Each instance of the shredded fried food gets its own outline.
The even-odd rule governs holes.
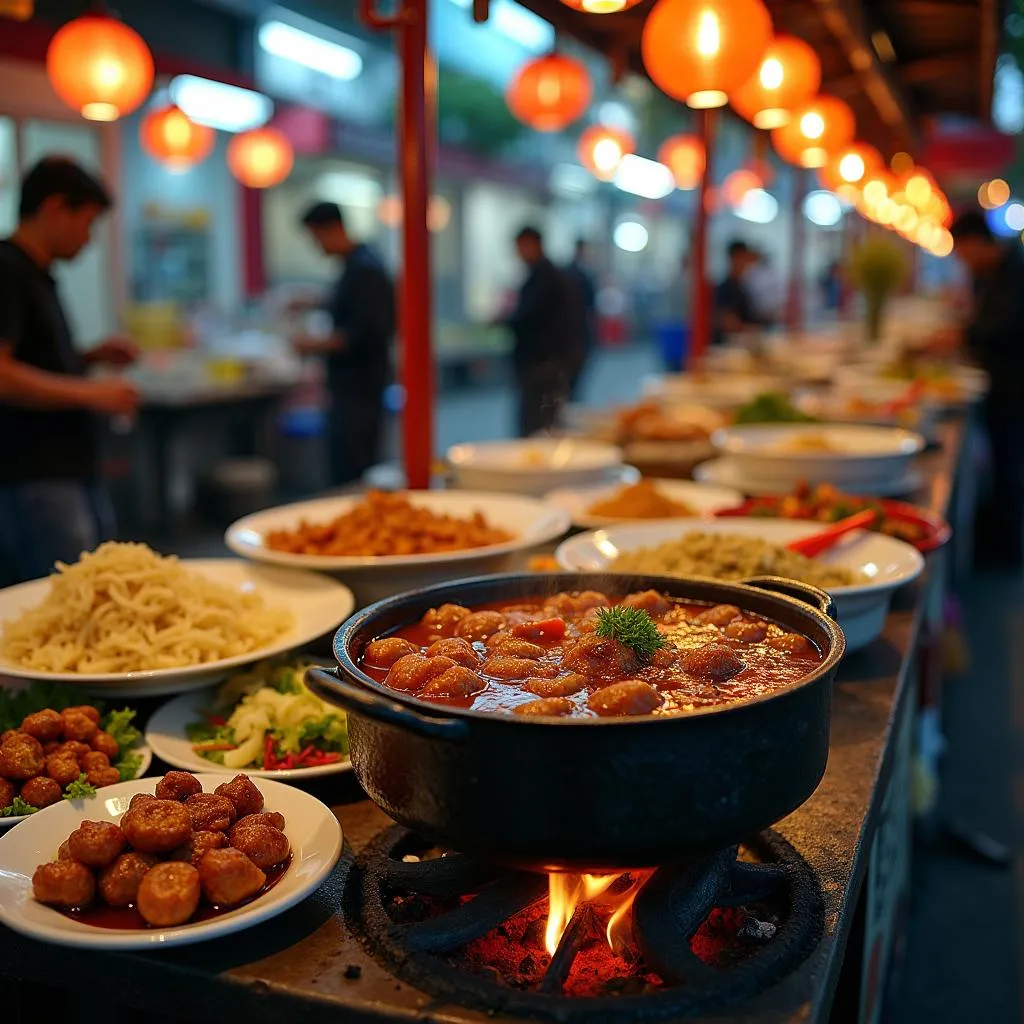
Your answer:
[[[438,513],[412,504],[407,495],[372,490],[350,510],[329,522],[317,523],[302,520],[296,529],[269,531],[264,542],[272,550],[297,554],[350,557],[419,555],[470,549],[507,542],[513,539],[513,534],[489,524],[484,515],[478,511],[468,518]]]
[[[631,519],[656,519],[693,516],[697,514],[694,509],[685,503],[673,500],[661,492],[651,480],[642,480],[635,484],[625,486],[612,495],[593,503],[587,510],[590,515],[612,518]]]

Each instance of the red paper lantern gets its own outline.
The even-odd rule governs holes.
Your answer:
[[[560,0],[564,5],[572,9],[593,14],[606,14],[615,13],[629,9],[639,4],[643,0]]]
[[[550,132],[561,131],[584,114],[590,102],[592,90],[589,74],[581,61],[559,54],[551,54],[527,62],[518,71],[509,86],[506,97],[509,108],[515,117],[537,131]]]
[[[604,125],[591,125],[581,134],[578,145],[578,153],[581,163],[598,178],[606,181],[612,179],[623,157],[635,151],[635,140],[627,132]]]
[[[821,67],[817,54],[806,42],[793,36],[779,35],[771,41],[756,73],[735,91],[730,98],[730,102],[736,112],[759,128],[766,129],[781,127],[789,122],[792,109],[809,100],[817,94],[821,80]]]
[[[771,18],[762,0],[658,0],[647,18],[642,32],[641,51],[644,64],[651,79],[667,94],[695,108],[711,108],[725,105],[732,94],[757,71],[772,34]]]
[[[268,188],[285,181],[294,163],[293,147],[285,135],[276,128],[265,126],[234,136],[229,143],[226,156],[229,170],[242,184],[250,188]]]
[[[215,143],[215,133],[212,128],[194,123],[176,106],[170,105],[148,113],[142,120],[140,127],[140,141],[143,149],[154,159],[175,171],[184,171],[207,158],[212,151]]]
[[[58,30],[51,40],[46,54],[46,71],[52,87],[64,102],[88,119],[99,121],[112,121],[137,109],[149,94],[154,78],[153,58],[145,42],[136,32],[113,17],[91,14],[71,21]]]
[[[825,166],[830,156],[847,146],[854,139],[855,121],[851,108],[844,102],[834,97],[822,94],[813,100],[794,109],[789,123],[772,131],[772,140],[777,152],[786,161],[803,167],[818,168]]]
[[[706,166],[706,156],[704,144],[701,139],[693,135],[679,134],[666,139],[658,150],[657,159],[671,170],[678,189],[691,190],[699,185]]]

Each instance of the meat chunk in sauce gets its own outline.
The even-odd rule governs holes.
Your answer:
[[[490,638],[487,642],[488,650],[500,655],[509,656],[519,658],[538,659],[543,658],[546,652],[545,648],[528,640],[522,639],[505,632],[501,632]]]
[[[505,615],[496,611],[481,611],[472,613],[461,620],[456,628],[456,635],[471,640],[484,640],[504,629],[506,622]]]
[[[724,604],[714,606],[698,614],[693,620],[698,625],[713,625],[721,628],[726,626],[740,616],[740,609],[733,605]]]
[[[776,650],[790,654],[799,655],[807,654],[813,649],[810,641],[802,635],[794,633],[785,633],[771,638],[767,642],[768,646]]]
[[[481,668],[483,674],[492,677],[505,680],[515,680],[533,677],[555,676],[558,672],[557,666],[529,658],[525,658],[502,655],[493,655],[484,662]]]
[[[650,714],[663,703],[664,698],[653,686],[642,680],[631,679],[612,684],[596,691],[589,696],[588,705],[599,716],[632,716]]]
[[[427,683],[421,692],[421,696],[430,697],[467,697],[484,689],[485,684],[482,678],[470,669],[461,665],[455,665]]]
[[[687,652],[680,660],[681,667],[687,672],[697,677],[717,682],[723,682],[733,677],[744,669],[745,663],[733,649],[723,644],[711,643]]]
[[[514,713],[525,717],[536,716],[561,717],[571,715],[574,709],[574,704],[565,697],[549,697],[517,705],[514,709]]]
[[[567,697],[580,692],[587,687],[587,678],[577,673],[573,673],[566,676],[551,679],[536,677],[529,678],[524,685],[524,689],[543,698]]]
[[[561,616],[543,619],[533,620],[514,625],[509,629],[513,637],[523,640],[546,643],[554,643],[562,640],[566,633],[566,622]]]
[[[728,624],[724,630],[725,635],[731,638],[740,640],[746,643],[755,644],[762,642],[768,634],[767,624],[762,622],[739,619]]]
[[[426,657],[431,658],[441,656],[449,658],[457,664],[469,668],[476,668],[480,663],[481,657],[469,641],[462,637],[450,637],[437,640],[426,650]]]
[[[593,633],[584,636],[565,652],[563,663],[566,668],[584,675],[602,678],[614,678],[635,673],[641,666],[640,659],[634,651],[617,640],[602,638]]]
[[[86,866],[73,859],[66,859],[40,865],[35,871],[32,878],[33,896],[41,903],[68,908],[84,907],[93,901],[96,888],[94,876]]]
[[[470,614],[470,609],[456,604],[447,603],[430,610],[424,615],[422,622],[429,632],[438,636],[450,636],[454,635],[456,628],[460,622]]]
[[[427,658],[419,654],[411,654],[400,659],[391,669],[387,676],[386,684],[396,689],[412,692],[418,692],[430,681],[456,665],[452,659],[445,656]]]
[[[622,606],[636,608],[645,611],[654,618],[664,614],[670,609],[670,602],[666,597],[654,590],[648,590],[628,595],[622,602]]]
[[[390,668],[400,659],[407,655],[420,653],[419,648],[407,640],[397,637],[386,637],[372,640],[365,649],[364,660],[369,665],[380,668]]]

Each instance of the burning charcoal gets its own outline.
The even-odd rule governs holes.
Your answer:
[[[645,993],[649,987],[645,978],[638,975],[627,977],[616,977],[605,982],[603,986],[604,994],[611,995],[637,995]]]
[[[762,921],[748,915],[738,934],[742,937],[757,942],[767,942],[774,938],[778,926],[768,921]]]
[[[518,966],[519,972],[527,975],[535,973],[538,969],[539,965],[537,959],[532,953],[528,953],[520,962]]]
[[[346,980],[356,980],[361,978],[362,968],[358,965],[350,964],[346,966],[343,975]]]
[[[427,898],[417,895],[413,895],[405,898],[396,896],[391,905],[392,916],[395,921],[401,923],[414,923],[426,920],[431,916],[431,905]]]
[[[544,949],[545,947],[546,925],[547,923],[544,917],[538,917],[528,925],[523,935],[522,941],[524,945]]]

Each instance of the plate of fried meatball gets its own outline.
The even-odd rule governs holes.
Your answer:
[[[121,774],[116,766],[120,758],[129,753],[137,758],[136,776],[141,777],[148,770],[152,757],[149,747],[142,744],[122,750],[117,740],[102,729],[100,712],[91,705],[81,705],[57,711],[49,707],[27,715],[18,727],[0,733],[0,812],[12,807],[20,797],[19,806],[29,805],[25,814],[7,813],[0,816],[0,830],[24,821],[33,806],[37,811],[61,801],[70,785],[80,780],[98,790],[119,783]]]
[[[159,780],[141,779],[105,788],[100,800],[63,801],[27,818],[22,826],[0,837],[0,923],[28,936],[64,945],[114,949],[146,949],[194,943],[241,930],[282,913],[316,890],[335,865],[342,850],[342,831],[329,807],[303,791],[270,780],[172,771]]]

